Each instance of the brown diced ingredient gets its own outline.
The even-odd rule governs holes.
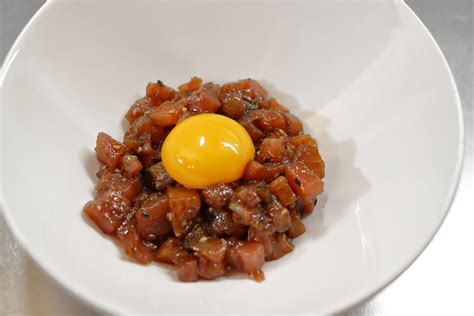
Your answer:
[[[323,183],[321,179],[305,165],[303,161],[298,161],[287,166],[285,170],[285,174],[292,189],[296,194],[303,202],[314,203],[314,199],[323,191]]]
[[[269,94],[268,93],[257,81],[251,79],[247,79],[246,81],[245,79],[245,84],[248,85],[248,89],[263,97],[265,97]]]
[[[268,103],[267,104],[268,108],[282,113],[287,113],[289,112],[287,108],[282,105],[273,98],[269,98],[271,99],[268,99]]]
[[[303,131],[303,127],[301,121],[295,116],[289,113],[284,113],[284,115],[286,123],[286,128],[284,129],[289,136],[295,136],[301,134]]]
[[[205,202],[210,206],[217,209],[221,209],[225,207],[228,203],[233,194],[233,190],[229,185],[222,183],[219,184],[206,186],[202,191],[202,194]]]
[[[143,167],[140,161],[137,156],[133,155],[124,155],[122,158],[122,167],[125,172],[128,176],[133,177],[137,176],[139,174]]]
[[[302,134],[300,135],[289,137],[289,140],[291,144],[298,147],[304,145],[313,145],[317,147],[318,146],[316,140],[309,135],[307,134]]]
[[[269,185],[269,189],[272,193],[276,195],[280,201],[284,206],[293,206],[296,202],[296,196],[288,183],[288,182],[287,178],[283,176],[279,176],[279,177],[272,181]]]
[[[110,171],[109,167],[106,165],[104,165],[101,163],[100,162],[101,166],[99,170],[96,174],[97,179],[98,178],[100,178],[105,174],[110,172]]]
[[[264,165],[254,160],[248,163],[246,167],[242,176],[242,179],[247,180],[271,180],[275,178],[285,170],[286,165],[282,164],[268,164]]]
[[[194,244],[195,243],[201,241],[203,237],[208,237],[208,235],[206,231],[205,231],[202,223],[202,219],[198,218],[192,228],[186,234],[183,238],[183,246],[187,249],[191,251]]]
[[[306,144],[298,147],[294,154],[293,159],[295,161],[299,160],[304,162],[306,166],[310,169],[320,178],[324,178],[325,174],[325,166],[324,162],[321,157],[318,148],[314,145],[310,144]]]
[[[99,192],[109,190],[120,192],[124,197],[130,201],[133,201],[138,195],[141,191],[142,185],[139,177],[129,177],[125,175],[120,172],[110,172],[110,171],[103,174],[100,178],[96,186],[96,190]]]
[[[281,257],[290,252],[294,249],[294,246],[290,238],[288,237],[283,233],[275,233],[274,237],[273,238],[273,250],[272,254],[268,257],[265,259],[270,260],[275,260]]]
[[[118,166],[120,162],[122,157],[126,151],[126,147],[121,143],[112,138],[111,136],[102,132],[98,134],[96,142],[96,146],[95,150],[97,155],[97,159],[101,162],[107,165],[110,169],[114,169]]]
[[[255,123],[254,124],[254,119],[252,115],[250,114],[246,114],[248,115],[245,115],[239,119],[239,123],[244,127],[251,138],[253,142],[257,142],[264,138],[265,137],[265,133],[257,127]]]
[[[184,114],[187,110],[186,106],[187,102],[185,98],[177,101],[167,101],[163,103],[159,106],[150,111],[148,115],[152,122],[160,127],[164,127],[176,125],[180,119]]]
[[[228,116],[236,120],[240,119],[244,113],[245,109],[245,103],[242,99],[240,95],[231,93],[232,94],[227,94],[223,97],[222,102],[222,104],[220,109],[224,115]]]
[[[291,219],[289,211],[284,207],[276,200],[272,202],[267,206],[267,212],[272,220],[273,230],[279,232],[285,232],[290,228],[291,224]]]
[[[180,281],[186,282],[190,282],[197,281],[198,279],[198,268],[197,259],[191,255],[181,258],[175,265],[178,277]]]
[[[200,197],[196,190],[177,187],[169,187],[168,192],[170,212],[170,219],[174,234],[179,237],[184,234],[190,227],[199,214],[201,203]]]
[[[235,246],[233,245],[229,255],[229,259],[231,260],[231,264],[237,269],[243,272],[250,273],[256,273],[260,270],[262,266],[265,261],[265,253],[264,248],[261,243],[253,241],[243,242]]]
[[[287,152],[292,152],[290,151],[294,150],[294,146],[290,143],[288,141],[288,136],[284,130],[280,129],[276,129],[272,131],[268,133],[267,132],[267,137],[270,138],[274,138],[281,139],[285,140],[285,143],[287,148]]]
[[[159,146],[154,146],[149,142],[144,142],[136,151],[138,156],[142,164],[143,168],[148,168],[152,166],[153,164],[158,163],[161,159],[161,150],[160,152],[161,147]]]
[[[183,248],[178,238],[171,237],[163,242],[158,249],[155,255],[155,260],[159,262],[169,263],[170,264],[174,264],[178,262],[180,258],[187,256],[189,254]]]
[[[287,152],[287,140],[280,138],[265,138],[262,142],[259,149],[258,154],[258,159],[260,162],[269,163],[267,162],[274,163],[280,163],[288,159]]]
[[[143,186],[142,191],[135,199],[132,204],[132,205],[135,210],[139,208],[143,203],[144,201],[150,197],[150,195],[154,194],[155,193],[150,190],[148,190],[145,186],[144,188]]]
[[[158,236],[166,234],[172,231],[171,224],[167,217],[169,210],[168,196],[166,194],[160,195],[155,193],[148,196],[148,198],[142,202],[135,215],[135,217],[137,224],[137,229],[142,238],[148,241],[154,241]]]
[[[304,215],[310,214],[312,213],[317,202],[317,199],[313,199],[315,200],[303,201],[298,201],[297,204],[297,208],[300,212],[302,214],[306,214]]]
[[[189,98],[189,111],[192,113],[213,113],[217,111],[220,107],[220,103],[216,95],[210,90],[204,90],[194,95]]]
[[[152,243],[146,243],[142,241],[138,233],[135,225],[133,221],[126,221],[117,229],[117,237],[122,243],[124,247],[125,253],[130,257],[134,258],[138,262],[144,264],[151,262],[153,260],[155,253],[158,247]]]
[[[95,200],[87,203],[84,208],[85,212],[104,233],[111,234],[115,232],[122,223],[126,215],[130,209],[130,202],[119,192],[108,190],[99,193]]]
[[[252,182],[250,185],[254,187],[256,192],[260,198],[263,204],[265,205],[269,203],[273,200],[273,195],[269,190],[268,184],[264,181],[255,181],[257,182]]]
[[[192,189],[188,189],[183,187],[175,187],[173,188],[169,188],[168,192],[170,208],[174,211],[179,211],[187,209],[199,210],[201,205],[201,201],[200,200],[199,195],[196,190]]]
[[[190,243],[189,247],[191,248],[198,257],[203,257],[212,262],[220,263],[224,261],[227,249],[227,244],[225,240],[217,238],[205,237],[201,237],[201,238]]]
[[[200,89],[191,94],[196,95],[197,95],[201,92],[205,91],[210,93],[216,96],[217,98],[221,93],[221,89],[220,85],[212,83],[213,82],[208,82],[206,83],[201,85]]]
[[[262,97],[266,97],[268,93],[267,92],[257,81],[250,79],[244,79],[246,80],[241,80],[237,82],[229,83],[222,86],[222,91],[224,92],[237,91],[235,90],[243,91],[247,91],[251,92],[251,97],[253,98],[257,97],[257,95]]]
[[[240,265],[240,263],[237,256],[237,249],[243,245],[244,241],[240,239],[234,237],[230,237],[227,242],[228,244],[226,258],[226,262],[228,266],[236,269],[240,271],[241,270]]]
[[[265,109],[261,109],[255,111],[252,113],[256,120],[257,126],[261,129],[267,131],[272,131],[276,129],[283,129],[287,126],[284,114],[274,110]]]
[[[179,86],[178,87],[179,92],[184,93],[189,93],[199,89],[202,83],[202,79],[197,77],[192,77],[189,82],[186,83]]]
[[[199,114],[201,113],[194,113],[188,110],[181,116],[181,117],[177,123],[178,124],[184,120],[194,115]]]
[[[233,220],[237,222],[242,224],[249,225],[254,208],[262,201],[258,194],[255,186],[248,185],[246,186],[241,186],[235,191],[233,196],[228,206],[228,207],[233,213]]]
[[[273,251],[273,247],[272,232],[268,230],[261,230],[254,227],[250,227],[248,231],[248,241],[256,241],[260,243],[261,243],[264,248],[265,256],[266,257],[271,255]]]
[[[259,271],[255,273],[249,273],[248,275],[249,279],[253,280],[257,282],[261,282],[265,280],[265,277],[263,271],[259,270],[261,271]]]
[[[125,116],[128,122],[131,124],[139,117],[140,117],[149,112],[153,107],[150,97],[149,99],[147,96],[136,101],[131,107]]]
[[[210,279],[215,279],[224,275],[226,271],[224,262],[215,262],[211,261],[204,257],[198,257],[198,275],[202,278],[212,280]]]
[[[166,135],[163,129],[154,124],[151,119],[147,116],[142,116],[137,119],[134,122],[125,133],[124,138],[124,143],[128,150],[133,150],[137,153],[141,153],[140,152],[139,148],[144,146],[144,144],[153,144],[158,142],[164,140]]]
[[[161,161],[155,164],[147,168],[144,172],[144,183],[150,188],[152,188],[158,191],[163,191],[167,186],[172,185],[174,181],[169,175],[166,171]]]
[[[234,220],[231,212],[227,211],[221,211],[216,214],[210,217],[206,225],[209,234],[216,237],[231,236],[241,237],[245,234],[247,230],[246,226],[235,221]]]
[[[251,219],[252,213],[252,209],[248,206],[236,201],[231,201],[228,206],[228,207],[232,212],[232,220],[237,223],[247,225],[249,225]]]
[[[256,94],[261,95],[259,96],[265,97],[269,94],[268,93],[257,81],[250,79],[245,79],[247,80],[242,80],[241,83],[242,85],[240,89],[249,90]]]
[[[258,194],[257,192],[257,188],[255,186],[249,185],[243,185],[236,189],[233,196],[233,200],[246,205],[250,207],[254,207],[258,205],[261,201],[261,199]]]
[[[152,103],[154,106],[158,106],[165,101],[167,101],[176,100],[178,97],[178,93],[173,89],[165,85],[160,81],[159,80],[155,83],[150,82],[147,86],[146,91],[146,96],[150,98]]]
[[[306,230],[305,226],[300,217],[297,213],[293,212],[290,212],[291,221],[291,225],[287,232],[288,236],[293,239],[297,238],[299,236],[305,232]]]

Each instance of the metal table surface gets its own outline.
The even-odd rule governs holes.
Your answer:
[[[394,282],[375,296],[340,314],[343,315],[474,315],[474,306],[472,302],[474,291],[474,254],[472,246],[474,239],[474,215],[473,208],[474,204],[472,182],[474,176],[473,169],[473,77],[474,69],[473,46],[473,18],[474,4],[473,0],[406,0],[432,33],[446,57],[456,80],[462,103],[465,127],[465,150],[464,165],[458,191],[446,220],[432,242],[414,264]],[[41,271],[37,266],[19,246],[8,229],[0,208],[0,315],[98,315],[93,309],[80,302]],[[44,2],[44,0],[0,0],[0,62],[4,59],[11,45],[28,20]]]

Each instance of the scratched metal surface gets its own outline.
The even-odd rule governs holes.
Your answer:
[[[447,315],[474,314],[474,307],[471,302],[474,291],[474,254],[472,247],[474,232],[472,225],[474,221],[472,185],[473,175],[473,86],[474,61],[473,52],[473,0],[407,0],[407,2],[418,15],[432,33],[443,51],[452,70],[457,83],[463,107],[466,134],[464,167],[457,195],[447,219],[431,244],[413,265],[397,280],[377,295],[340,314],[353,316],[366,315]],[[0,315],[98,315],[93,309],[79,301],[47,276],[37,266],[19,246],[7,226],[0,207]],[[44,2],[43,0],[0,0],[0,62],[4,59],[11,45],[28,20]]]

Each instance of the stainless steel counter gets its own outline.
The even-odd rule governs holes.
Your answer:
[[[418,15],[432,33],[443,51],[452,70],[458,86],[463,108],[465,128],[465,150],[464,167],[457,194],[449,214],[437,235],[425,251],[412,266],[393,283],[377,295],[349,309],[340,315],[474,315],[472,300],[474,291],[474,253],[472,245],[474,241],[474,192],[472,186],[473,174],[473,92],[474,88],[473,25],[474,2],[470,0],[407,0],[407,2]],[[7,226],[0,209],[0,315],[97,315],[92,309],[72,296],[42,272],[18,245]],[[4,59],[14,40],[29,19],[42,4],[44,0],[0,0],[0,62]]]

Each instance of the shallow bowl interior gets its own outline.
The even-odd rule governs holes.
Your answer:
[[[207,1],[142,2],[134,1],[59,1],[46,4],[30,24],[10,52],[1,82],[2,129],[1,186],[6,216],[17,237],[42,267],[69,290],[100,308],[114,312],[156,313],[225,312],[330,312],[342,309],[370,295],[391,281],[417,257],[435,233],[446,214],[455,189],[460,165],[462,128],[455,87],[447,65],[432,38],[405,4],[386,1],[289,2]],[[160,79],[173,87],[195,75],[210,81],[223,82],[250,77],[259,80],[275,97],[303,120],[305,127],[318,141],[327,166],[326,188],[314,214],[306,219],[307,233],[295,241],[296,249],[284,258],[264,265],[266,280],[259,284],[240,276],[190,284],[178,283],[171,269],[158,265],[141,266],[128,261],[110,239],[96,232],[82,215],[82,205],[91,198],[97,166],[93,150],[97,132],[104,131],[120,139],[125,127],[123,116],[132,102],[143,95],[146,82]]]

